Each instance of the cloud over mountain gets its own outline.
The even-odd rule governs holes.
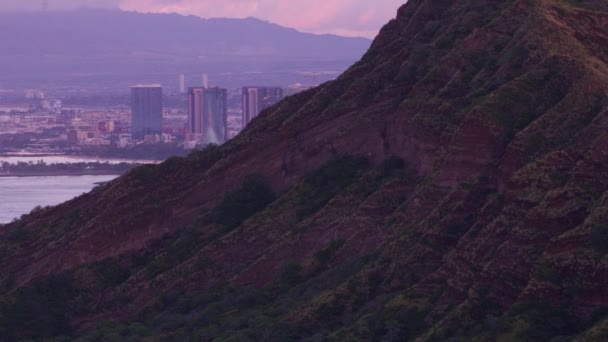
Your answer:
[[[372,37],[376,34],[381,25],[393,16],[397,7],[404,1],[400,0],[290,0],[223,0],[220,5],[217,1],[205,0],[3,0],[0,4],[0,10],[38,10],[44,8],[51,10],[62,10],[82,8],[113,8],[133,11],[167,13],[173,12],[204,17],[231,17],[235,18],[254,17],[265,19],[278,24],[309,32],[320,33],[334,33],[343,35]]]

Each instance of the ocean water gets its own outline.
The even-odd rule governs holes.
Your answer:
[[[57,205],[89,191],[95,187],[97,183],[110,181],[118,176],[54,176],[32,177],[0,177],[0,224],[10,222],[15,218],[27,213],[37,206]]]

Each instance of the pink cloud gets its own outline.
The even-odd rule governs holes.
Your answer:
[[[120,8],[127,10],[132,10],[146,12],[177,13],[207,17],[231,17],[240,18],[253,16],[285,26],[304,31],[316,33],[330,33],[354,36],[374,36],[385,22],[394,17],[397,8],[407,0],[265,0],[224,0],[220,2],[216,0],[119,0]]]
[[[200,1],[188,0],[121,0],[120,8],[124,10],[128,10],[146,12],[171,13],[178,13],[188,15],[196,15],[204,17],[236,17],[238,18],[250,16],[257,11],[257,1],[253,0],[233,0],[227,1],[219,6],[217,1],[208,1],[204,0]]]

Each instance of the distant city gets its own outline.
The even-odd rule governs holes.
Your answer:
[[[309,89],[312,85],[295,84],[284,88],[279,86],[244,86],[238,89],[228,89],[218,86],[209,86],[209,80],[206,74],[201,74],[198,80],[190,82],[184,73],[177,77],[179,89],[166,94],[161,84],[134,85],[130,89],[130,104],[86,105],[64,105],[62,98],[47,98],[43,92],[38,90],[26,90],[23,95],[23,104],[0,108],[0,153],[26,152],[43,154],[54,153],[84,153],[93,149],[127,149],[140,145],[171,144],[182,150],[203,148],[211,144],[220,145],[233,138],[265,109],[277,103],[285,97]],[[125,88],[125,96],[129,90]]]
[[[263,110],[287,96],[334,79],[362,56],[372,44],[370,39],[305,33],[257,19],[200,18],[192,16],[130,12],[117,10],[84,9],[71,11],[0,12],[0,36],[4,46],[0,50],[0,156],[5,160],[12,155],[28,154],[42,157],[51,154],[141,160],[162,160],[213,144],[221,144],[233,138]]]

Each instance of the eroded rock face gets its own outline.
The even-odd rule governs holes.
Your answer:
[[[605,206],[608,183],[608,13],[602,11],[603,2],[515,1],[449,1],[411,0],[399,10],[397,18],[386,25],[364,58],[336,80],[286,100],[262,114],[244,133],[224,146],[134,171],[100,189],[60,206],[31,216],[2,230],[0,266],[10,289],[29,288],[51,275],[68,274],[76,287],[68,315],[74,328],[87,328],[108,317],[129,321],[144,308],[149,316],[174,310],[156,298],[178,288],[185,293],[207,292],[223,283],[239,289],[272,289],[274,295],[262,296],[255,307],[280,308],[269,315],[278,322],[306,327],[299,337],[319,334],[341,338],[447,338],[452,336],[484,338],[545,338],[563,336],[601,337],[605,326],[602,308],[608,305],[608,229]],[[209,219],[227,191],[237,189],[252,172],[263,175],[278,197],[272,204],[230,227]],[[15,228],[29,232],[23,242],[9,239]],[[240,317],[221,295],[226,310],[221,317]],[[190,307],[191,321],[210,304]],[[241,326],[230,331],[257,335]],[[369,323],[371,313],[387,321]],[[294,295],[304,286],[311,289],[304,295]],[[99,286],[99,278],[114,280]],[[407,322],[420,323],[406,330]]]

